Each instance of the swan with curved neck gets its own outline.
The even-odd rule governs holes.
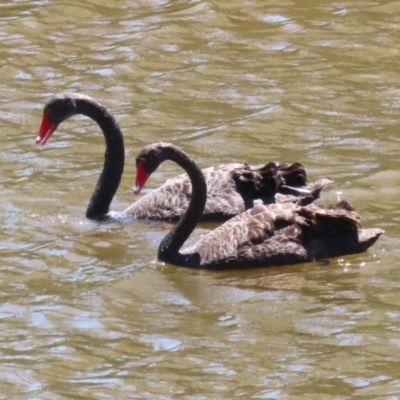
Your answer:
[[[321,190],[330,180],[324,178],[308,185],[307,174],[300,163],[279,165],[272,163],[258,167],[249,166],[245,163],[231,163],[201,170],[205,177],[208,188],[206,205],[200,219],[204,221],[225,221],[252,206],[255,198],[261,198],[263,202],[274,202],[278,192],[285,194],[284,201],[298,201],[303,204],[311,202],[318,197]],[[119,186],[124,167],[124,143],[122,133],[116,120],[106,109],[89,96],[77,93],[64,93],[53,96],[44,107],[43,117],[36,143],[44,145],[63,121],[77,114],[82,114],[94,120],[100,127],[105,138],[106,148],[103,168],[87,208],[86,216],[91,219],[103,220],[110,217],[109,210],[111,202]],[[169,180],[163,185],[142,197],[121,213],[113,213],[112,218],[136,217],[142,219],[167,220],[176,221],[185,213],[192,195],[192,189],[189,177],[184,174]],[[291,188],[290,185],[303,186],[300,190]]]
[[[36,143],[41,145],[45,145],[49,138],[56,130],[61,122],[77,114],[82,114],[94,120],[100,127],[106,140],[106,149],[103,169],[94,190],[86,211],[86,217],[90,219],[102,219],[107,218],[111,202],[119,186],[123,172],[125,156],[123,136],[118,124],[113,116],[103,107],[91,98],[82,94],[72,93],[65,93],[54,96],[50,99],[45,106],[42,121]]]
[[[180,249],[193,231],[203,212],[207,197],[207,185],[201,170],[197,166],[181,149],[169,143],[156,143],[145,147],[139,153],[136,160],[137,170],[135,193],[139,193],[148,178],[164,160],[172,160],[185,169],[192,183],[193,193],[187,210],[177,224],[162,240],[158,250],[158,260],[179,266],[216,269],[257,267],[296,263],[366,251],[379,237],[384,232],[380,229],[361,229],[358,214],[345,200],[336,206],[331,206],[326,209],[313,205],[302,207],[291,203],[283,204],[259,205],[233,218],[202,238],[197,243],[182,251]]]
[[[134,190],[135,194],[139,194],[148,178],[158,167],[163,161],[168,160],[174,161],[186,171],[192,184],[192,196],[188,208],[174,228],[165,236],[160,245],[158,251],[158,259],[177,265],[196,264],[200,262],[198,258],[197,254],[183,255],[178,251],[195,228],[201,216],[205,206],[207,197],[207,185],[201,170],[186,154],[177,147],[171,144],[163,143],[157,143],[154,145],[150,145],[141,150],[136,159],[137,171],[137,176]]]

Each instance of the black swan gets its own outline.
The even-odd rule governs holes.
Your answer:
[[[263,203],[292,201],[302,205],[308,204],[318,197],[322,188],[332,180],[320,179],[313,183],[308,183],[306,172],[301,164],[281,164],[269,163],[264,166],[253,167],[243,163],[232,163],[204,169],[203,172],[208,186],[207,201],[203,213],[200,218],[201,221],[225,221],[253,206],[253,198],[261,198]],[[87,208],[86,217],[90,219],[104,220],[110,217],[109,207],[120,183],[124,167],[124,145],[122,133],[116,120],[104,107],[88,96],[77,93],[63,93],[54,96],[45,104],[41,127],[35,143],[44,145],[64,120],[77,114],[82,114],[94,120],[100,127],[105,137],[106,147],[104,166]],[[123,212],[111,214],[113,218],[134,217],[142,219],[149,219],[174,221],[179,219],[186,210],[192,195],[191,183],[187,175],[183,174],[167,181],[164,185],[142,197]]]
[[[361,229],[360,218],[350,204],[344,201],[324,209],[313,204],[304,207],[292,203],[263,205],[257,204],[253,208],[238,215],[203,237],[195,244],[180,252],[180,249],[193,231],[203,212],[207,198],[207,185],[201,170],[197,166],[184,152],[174,145],[166,143],[157,143],[144,147],[139,153],[136,160],[139,178],[136,179],[135,192],[139,193],[145,182],[140,175],[150,176],[164,160],[172,160],[182,167],[187,173],[192,183],[193,193],[187,210],[177,224],[163,239],[158,250],[158,260],[179,266],[214,269],[261,267],[304,262],[362,252],[374,244],[384,231],[380,229]]]

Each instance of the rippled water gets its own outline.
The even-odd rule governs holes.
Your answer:
[[[400,104],[399,69],[400,2],[301,1],[114,1],[70,2],[27,0],[0,4],[0,120],[1,128],[0,173],[1,203],[0,320],[0,398],[70,399],[293,399],[400,398],[400,288],[398,224],[400,220],[399,203]],[[105,143],[94,122],[78,116],[63,123],[43,150],[34,145],[44,103],[52,94],[66,90],[79,91],[98,99],[116,116],[124,132],[127,158],[124,176],[112,209],[121,211],[133,201],[134,155],[143,145],[160,140],[170,141],[184,148],[203,167],[221,162],[246,160],[253,163],[275,160],[304,162],[311,177],[330,176],[336,182],[324,192],[322,204],[346,197],[360,212],[365,227],[381,227],[387,232],[368,253],[333,260],[327,269],[313,264],[239,272],[216,273],[181,269],[156,262],[157,245],[171,224],[145,222],[98,224],[84,219],[86,206],[101,168]],[[149,181],[148,190],[181,172],[177,166],[167,162]],[[195,231],[194,240],[211,227],[205,224]]]

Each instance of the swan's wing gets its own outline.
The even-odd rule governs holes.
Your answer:
[[[231,175],[236,186],[236,190],[244,196],[250,196],[254,198],[259,198],[266,199],[272,196],[279,191],[282,186],[299,187],[305,188],[308,184],[308,178],[304,166],[298,162],[291,164],[285,163],[279,164],[274,162],[270,162],[262,166],[253,166],[245,164],[232,170]]]
[[[202,170],[207,184],[207,200],[203,214],[202,220],[225,221],[245,211],[243,198],[241,196],[236,190],[234,183],[231,177],[230,172],[234,169],[244,165],[245,164],[232,163],[220,165]]]
[[[335,205],[331,205],[326,208],[321,207],[314,204],[311,204],[305,207],[299,208],[299,214],[307,221],[307,225],[312,227],[314,235],[330,235],[351,232],[355,232],[362,227],[360,223],[361,220],[359,215],[353,207],[345,200],[344,200]]]
[[[305,169],[303,165],[297,162],[292,164],[285,163],[281,164],[271,162],[262,166],[252,166],[245,164],[231,171],[231,175],[236,187],[236,190],[246,202],[248,208],[252,207],[252,200],[261,198],[264,204],[289,202],[293,202],[300,205],[305,205],[309,204],[318,198],[323,187],[333,182],[330,178],[325,178],[309,183]]]
[[[328,179],[322,179],[313,184],[308,184],[300,188],[290,187],[285,183],[300,184],[307,182],[307,177],[303,166],[299,163],[291,164],[283,164],[269,163],[263,166],[250,166],[245,163],[229,163],[202,169],[207,185],[207,200],[201,221],[225,221],[245,211],[244,198],[251,199],[251,205],[263,202],[267,203],[276,202],[295,202],[302,205],[308,204],[318,197],[321,190],[325,185],[332,182]],[[140,219],[148,219],[176,221],[183,215],[189,204],[192,194],[191,183],[186,173],[173,178],[169,179],[161,186],[141,198],[124,211],[124,215],[133,215]],[[280,196],[277,191],[286,194]],[[254,201],[254,199],[263,199]]]
[[[202,237],[197,243],[182,251],[183,254],[199,253],[202,265],[217,264],[236,257],[239,250],[243,247],[253,246],[263,242],[274,235],[276,222],[277,219],[292,224],[297,216],[294,212],[295,206],[289,204],[282,206],[276,205],[272,208],[268,206],[261,205],[257,205],[250,210],[238,215],[214,230],[210,233]]]
[[[234,182],[236,191],[245,199],[261,199],[272,198],[279,189],[284,183],[284,181],[279,172],[277,163],[271,162],[261,167],[255,167],[245,164],[230,171],[230,175],[233,182]]]
[[[365,251],[377,241],[383,231],[377,228],[369,229],[361,229],[360,217],[353,207],[345,200],[335,205],[324,208],[312,204],[306,207],[292,208],[296,216],[293,224],[276,231],[274,236],[257,245],[243,246],[239,251],[237,257],[238,264],[249,264],[253,266],[263,266],[288,264],[358,253]],[[296,207],[291,203],[289,207]],[[279,222],[276,218],[275,226]],[[273,207],[277,205],[269,205]]]
[[[140,219],[167,220],[177,220],[186,211],[191,197],[191,184],[188,178],[181,175],[173,179],[169,179],[166,183],[147,194],[141,197],[127,209],[123,213],[127,215],[133,215]]]
[[[123,212],[127,215],[134,215],[140,219],[175,220],[179,219],[186,210],[190,201],[192,194],[191,183],[186,173],[167,180],[163,185],[142,197]],[[207,200],[202,220],[225,220],[244,211],[244,206],[243,199],[236,191],[229,174],[231,170],[242,165],[233,163],[206,168],[202,170],[207,183]]]
[[[202,238],[194,245],[184,250],[185,254],[196,253],[200,254],[201,266],[211,268],[234,268],[257,267],[297,263],[306,261],[362,252],[369,248],[379,237],[384,232],[380,229],[360,229],[360,217],[349,203],[344,201],[336,205],[325,208],[319,207],[313,204],[306,207],[300,207],[290,203],[282,204],[260,205],[237,216]]]
[[[286,265],[304,262],[309,259],[307,251],[303,245],[298,239],[301,234],[301,229],[297,226],[292,226],[286,230],[285,234],[281,233],[274,236],[257,245],[249,245],[243,246],[239,249],[235,260],[233,259],[228,259],[225,263],[227,267],[236,267],[240,266],[249,267],[262,267]]]
[[[285,182],[285,184],[290,186],[297,187],[303,187],[308,185],[308,179],[306,171],[304,166],[300,162],[296,162],[292,164],[286,163],[282,163],[278,165],[278,172],[280,176]]]

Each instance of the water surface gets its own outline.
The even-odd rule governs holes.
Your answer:
[[[0,145],[1,231],[0,236],[0,302],[1,334],[0,398],[49,399],[299,399],[400,398],[400,287],[398,226],[400,129],[399,46],[400,2],[300,1],[114,1],[69,2],[28,0],[0,4]],[[190,154],[203,167],[227,161],[267,162],[271,160],[304,162],[311,178],[327,175],[336,181],[323,193],[322,205],[346,198],[359,210],[365,227],[381,227],[387,232],[368,253],[334,259],[326,269],[314,263],[252,271],[218,273],[181,269],[156,262],[157,246],[171,224],[142,222],[99,224],[84,219],[86,206],[100,171],[104,154],[104,141],[95,123],[79,116],[64,122],[43,150],[33,144],[40,123],[43,105],[52,94],[68,90],[82,92],[102,102],[116,117],[124,132],[127,160],[124,176],[112,208],[120,211],[133,202],[134,156],[143,145],[160,140],[174,142]],[[178,166],[166,162],[148,182],[148,191],[181,172]],[[211,227],[204,224],[194,234],[194,240]]]

